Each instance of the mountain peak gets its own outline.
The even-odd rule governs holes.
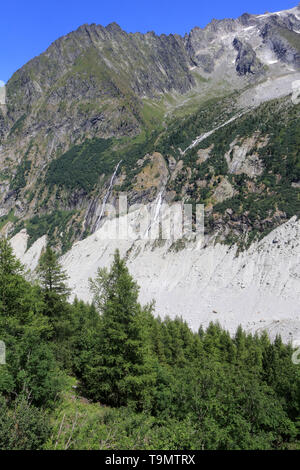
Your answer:
[[[111,32],[124,32],[118,23],[114,22],[110,23],[106,26],[106,28],[107,30]]]

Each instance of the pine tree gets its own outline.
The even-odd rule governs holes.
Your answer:
[[[56,335],[63,333],[64,326],[60,323],[66,319],[68,311],[67,299],[70,293],[70,290],[66,284],[68,277],[58,260],[57,256],[50,246],[47,246],[45,252],[41,255],[37,271],[38,277],[42,288],[43,300],[45,305],[44,314],[50,318],[55,330]],[[61,325],[56,325],[58,320]]]
[[[57,256],[48,244],[45,251],[41,256],[40,261],[39,259],[38,273],[44,292],[50,294],[54,293],[65,298],[69,297],[70,291],[66,284],[68,277],[58,260]]]
[[[23,277],[24,270],[20,262],[15,257],[11,246],[6,238],[1,238],[0,241],[0,309],[2,314],[5,315],[16,314],[20,307],[20,297],[22,298],[27,288],[26,283]]]
[[[88,365],[85,377],[88,390],[92,393],[93,398],[114,406],[121,406],[133,401],[137,407],[144,408],[149,397],[147,390],[154,379],[150,364],[150,349],[147,334],[147,329],[143,323],[144,316],[143,311],[138,301],[138,293],[139,289],[136,283],[130,275],[124,261],[117,250],[115,254],[113,264],[110,271],[99,269],[97,278],[90,282],[91,288],[102,319],[102,329],[97,342],[97,346],[92,358],[92,363]]]
[[[246,336],[245,332],[243,330],[241,325],[239,325],[236,332],[234,340],[236,348],[237,348],[237,362],[241,363],[245,362],[247,357]]]
[[[74,329],[72,315],[72,310],[67,301],[70,291],[66,283],[68,277],[58,260],[57,254],[47,245],[45,252],[41,255],[37,271],[41,286],[44,305],[44,314],[49,320],[52,330],[51,338],[52,340],[52,347],[56,358],[63,367],[70,368],[72,361],[72,336]]]

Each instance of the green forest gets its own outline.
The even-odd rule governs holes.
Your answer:
[[[193,332],[182,319],[161,319],[155,315],[155,304],[141,306],[138,300],[139,287],[128,271],[125,260],[116,251],[110,269],[99,269],[96,277],[90,280],[90,288],[93,294],[93,304],[88,304],[76,299],[71,303],[66,274],[63,270],[54,251],[48,246],[40,258],[36,276],[33,280],[15,257],[8,241],[0,239],[0,339],[6,345],[6,361],[0,365],[0,450],[70,449],[149,450],[189,450],[288,449],[300,449],[300,366],[292,362],[293,346],[283,344],[279,336],[272,343],[266,335],[249,335],[239,327],[233,337],[217,323],[211,323],[208,328]]]

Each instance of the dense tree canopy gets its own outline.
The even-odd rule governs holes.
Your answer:
[[[266,334],[258,335],[247,334],[240,326],[234,338],[219,325],[211,323],[207,329],[200,328],[198,332],[192,332],[186,323],[179,318],[162,320],[153,316],[153,305],[142,307],[138,300],[139,288],[129,272],[123,259],[116,253],[110,270],[99,270],[95,279],[90,281],[95,303],[89,305],[75,299],[72,304],[68,303],[67,278],[49,246],[41,258],[38,270],[39,283],[32,283],[27,280],[22,266],[16,259],[8,242],[2,238],[0,242],[0,339],[6,343],[6,364],[0,365],[0,449],[74,448],[91,449],[268,449],[299,448],[300,382],[300,368],[292,362],[293,347],[282,343],[280,336],[272,343]]]

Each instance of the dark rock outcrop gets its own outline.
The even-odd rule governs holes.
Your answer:
[[[233,45],[238,52],[236,60],[236,70],[239,75],[244,76],[242,75],[263,73],[263,66],[257,57],[253,49],[249,44],[241,42],[238,38],[234,38]]]
[[[292,29],[300,30],[300,21],[293,22],[289,19],[282,20],[281,18],[272,17],[263,27],[260,33],[263,40],[276,55],[280,61],[292,65],[297,68],[300,68],[300,39],[299,34]]]

